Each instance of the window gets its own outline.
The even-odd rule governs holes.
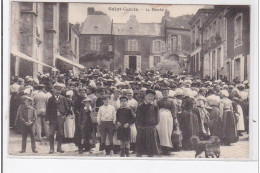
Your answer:
[[[100,45],[101,41],[100,37],[96,36],[92,36],[94,37],[91,37],[91,50],[96,51],[100,51]]]
[[[161,57],[159,56],[154,56],[154,66],[156,66],[156,64],[161,62]]]
[[[138,40],[132,39],[134,40],[128,40],[128,51],[138,51]]]
[[[242,45],[242,14],[240,14],[235,17],[234,26],[234,46],[237,47],[241,45]]]
[[[160,53],[161,51],[161,41],[154,41],[154,53]]]

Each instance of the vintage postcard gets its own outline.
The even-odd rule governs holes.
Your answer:
[[[9,85],[8,136],[8,155],[15,158],[31,156],[48,158],[71,157],[109,159],[129,158],[134,159],[146,158],[165,159],[240,160],[250,160],[250,141],[256,134],[249,128],[252,122],[251,81],[250,61],[253,56],[251,52],[251,5],[157,4],[62,2],[10,1],[10,52]]]

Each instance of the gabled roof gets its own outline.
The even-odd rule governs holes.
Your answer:
[[[111,25],[112,23],[109,16],[105,15],[88,15],[86,19],[80,28],[80,33],[83,34],[111,34]]]
[[[113,34],[116,35],[140,35],[159,36],[163,36],[163,24],[159,23],[139,23],[134,15],[131,15],[129,20],[125,23],[114,23],[113,26]]]

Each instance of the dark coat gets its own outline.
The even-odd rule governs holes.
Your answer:
[[[93,124],[90,114],[92,113],[88,110],[85,110],[83,107],[80,112],[78,122],[81,132],[82,139],[91,139],[91,135],[93,131]]]
[[[55,96],[50,97],[47,104],[46,111],[46,121],[55,122],[57,121],[57,113],[58,109],[59,111],[63,116],[67,115],[68,111],[68,105],[65,97],[64,97],[60,95],[58,101],[56,100]]]

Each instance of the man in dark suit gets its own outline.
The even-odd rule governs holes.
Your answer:
[[[50,150],[49,154],[53,154],[54,152],[54,137],[55,131],[57,128],[57,132],[56,137],[58,142],[57,151],[58,152],[62,153],[64,152],[61,147],[63,134],[64,134],[64,121],[66,117],[68,106],[67,101],[66,103],[66,98],[61,95],[60,95],[62,87],[62,84],[57,83],[55,84],[54,85],[54,93],[49,99],[47,104],[46,113],[46,118],[50,125]]]

